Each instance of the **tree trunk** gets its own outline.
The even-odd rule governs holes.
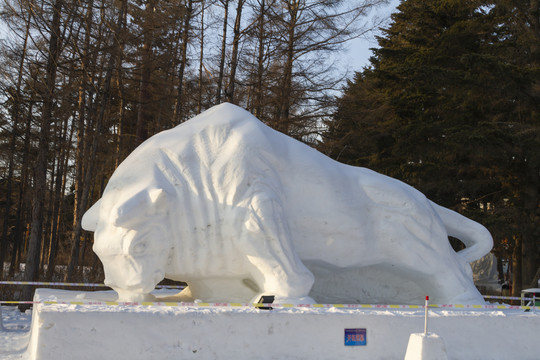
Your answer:
[[[36,159],[34,186],[32,218],[31,226],[24,278],[25,281],[32,281],[37,279],[39,267],[39,251],[43,235],[44,204],[46,188],[47,172],[47,161],[48,161],[50,129],[51,125],[55,91],[56,77],[60,48],[60,16],[63,5],[63,0],[56,0],[53,6],[53,14],[49,44],[49,49],[46,75],[45,92],[43,98],[43,104],[41,117],[37,161]],[[31,300],[33,288],[24,286],[22,300]]]
[[[524,216],[525,222],[522,229],[523,238],[521,251],[522,263],[522,284],[526,287],[533,279],[539,264],[539,255],[540,247],[538,243],[540,236],[540,230],[538,226],[540,219],[540,213],[539,209],[540,201],[539,191],[540,185],[540,174],[537,174],[538,168],[531,165],[529,181],[523,188],[523,195],[525,199],[524,206],[525,213]]]
[[[258,46],[256,83],[254,107],[254,115],[259,118],[260,118],[262,114],[263,102],[263,96],[264,92],[263,90],[264,68],[264,58],[265,50],[264,52],[265,30],[265,0],[261,0],[260,6],[260,10],[258,22]]]
[[[77,252],[72,248],[78,246],[78,239],[81,234],[75,234],[79,226],[78,223],[82,217],[81,211],[83,210],[80,205],[82,201],[83,187],[90,184],[84,184],[84,172],[85,164],[88,160],[87,156],[87,152],[88,145],[86,141],[88,133],[86,130],[87,100],[87,92],[91,81],[89,71],[91,61],[89,52],[92,29],[93,6],[89,3],[85,18],[85,35],[83,53],[81,57],[82,76],[78,94],[78,114],[76,124],[76,138],[75,161],[74,190],[73,219],[72,247],[71,252]],[[73,277],[67,274],[70,272],[68,267],[65,277],[70,279]]]
[[[289,21],[287,31],[287,41],[285,51],[285,62],[283,70],[281,89],[281,95],[279,101],[278,114],[277,118],[278,122],[276,129],[286,134],[288,134],[290,130],[290,112],[292,88],[292,77],[295,49],[295,33],[297,25],[299,5],[297,0],[289,1],[286,4],[289,17]]]
[[[52,227],[50,236],[49,247],[47,258],[47,263],[46,280],[50,281],[53,277],[56,263],[56,257],[58,249],[59,235],[61,227],[65,193],[68,162],[70,158],[70,152],[74,127],[68,125],[68,117],[66,117],[64,124],[64,133],[66,137],[63,144],[60,152],[59,161],[55,182],[54,197],[54,204],[52,216]]]
[[[43,229],[42,228],[43,238],[41,242],[39,265],[40,263],[40,273],[42,274],[44,269],[46,266],[46,255],[48,252],[50,236],[52,229],[53,216],[50,215],[54,213],[54,206],[56,195],[54,192],[57,175],[57,170],[59,165],[58,159],[55,155],[58,150],[56,140],[53,135],[50,141],[49,157],[51,158],[49,165],[50,173],[50,178],[48,182],[48,187],[46,194],[44,214],[45,214]],[[53,134],[57,131],[57,128],[51,130]]]
[[[522,251],[522,242],[518,235],[514,240],[515,241],[513,254],[512,255],[512,270],[513,268],[512,275],[512,296],[516,297],[520,295],[520,292],[522,288],[522,263],[521,259]]]
[[[540,0],[530,0],[529,9],[530,16],[527,17],[527,21],[530,22],[530,28],[533,34],[532,35],[533,41],[531,41],[531,54],[533,58],[532,61],[537,66],[540,62],[540,29]]]
[[[20,122],[20,109],[22,97],[21,91],[21,87],[23,76],[24,64],[26,60],[27,47],[30,27],[30,16],[26,23],[26,28],[20,61],[19,60],[18,76],[15,91],[13,95],[12,120],[12,130],[10,142],[10,148],[7,180],[6,189],[6,198],[2,236],[0,250],[0,281],[3,277],[4,263],[7,254],[8,246],[8,242],[9,214],[11,210],[12,192],[12,184],[14,169],[14,159],[16,148],[16,144],[18,133],[18,125]],[[13,248],[16,249],[16,244],[13,242]],[[14,239],[16,235],[12,234]]]
[[[11,261],[9,271],[9,277],[13,278],[20,261],[23,245],[23,236],[26,210],[28,207],[26,193],[28,179],[30,151],[30,146],[31,128],[33,117],[33,101],[30,101],[26,118],[23,153],[21,180],[19,186],[19,194],[15,225],[13,234],[13,244],[11,256]]]
[[[243,6],[246,0],[238,0],[238,3],[236,11],[236,17],[235,21],[232,52],[230,66],[230,73],[229,82],[227,87],[226,94],[227,101],[231,103],[235,103],[235,96],[236,72],[238,64],[238,59],[240,42],[241,32],[241,21]]]
[[[106,111],[109,107],[110,95],[111,81],[116,62],[119,57],[119,48],[114,41],[111,47],[112,51],[107,65],[103,88],[100,93],[99,106],[100,106],[96,121],[95,129],[90,150],[86,156],[88,160],[88,167],[84,171],[84,178],[82,181],[82,187],[80,195],[80,200],[77,202],[74,217],[71,254],[65,277],[65,281],[72,281],[75,269],[78,265],[80,250],[80,242],[82,231],[81,221],[83,214],[87,207],[92,180],[95,175],[94,172],[99,141],[101,134]],[[116,26],[115,35],[122,28],[124,15],[122,11],[123,7],[121,7]]]
[[[222,3],[224,7],[224,15],[222,37],[221,50],[219,66],[219,72],[217,84],[216,99],[216,103],[219,104],[221,103],[222,91],[224,72],[226,52],[227,31],[228,25],[228,16],[229,0],[223,0]]]
[[[136,126],[136,138],[137,142],[136,146],[138,145],[148,138],[148,125],[152,120],[152,113],[150,108],[152,103],[152,95],[150,89],[150,83],[152,71],[153,53],[154,20],[155,0],[151,0],[146,3],[144,24],[143,27],[143,46],[141,60],[141,78],[139,96],[139,107]]]
[[[184,76],[187,59],[187,50],[189,38],[190,26],[191,19],[193,10],[193,0],[187,0],[187,2],[183,28],[181,49],[179,70],[178,73],[178,83],[176,103],[175,107],[174,116],[174,120],[176,124],[182,123],[183,116],[183,107],[184,97],[183,90]]]
[[[529,288],[540,288],[540,282],[539,284],[540,278],[540,266],[539,264],[536,272],[533,278],[533,279],[529,285]]]
[[[9,149],[8,157],[9,157],[8,171],[6,185],[6,198],[4,208],[4,216],[2,234],[0,241],[0,280],[4,279],[3,278],[4,262],[8,248],[8,241],[9,243],[8,234],[9,222],[12,204],[12,181],[14,173],[14,160],[16,148],[18,116],[18,111],[13,110],[12,125]],[[18,107],[18,98],[15,101],[14,107]]]
[[[123,157],[124,145],[123,135],[124,137],[125,111],[125,101],[126,97],[125,92],[122,63],[123,63],[123,55],[125,43],[125,26],[122,26],[119,30],[119,36],[118,34],[119,44],[118,43],[119,51],[119,58],[117,64],[118,92],[118,107],[119,119],[117,131],[117,140],[115,158],[115,169],[119,165]],[[121,3],[120,12],[124,17],[121,24],[126,24],[127,6],[127,0],[122,0]]]
[[[200,44],[200,48],[199,71],[198,87],[197,108],[197,114],[201,113],[202,109],[202,98],[203,86],[204,82],[203,79],[204,57],[204,26],[205,4],[204,0],[201,0],[201,21]]]

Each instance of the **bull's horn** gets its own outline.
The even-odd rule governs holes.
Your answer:
[[[148,196],[152,204],[151,209],[151,213],[153,213],[148,215],[158,214],[162,215],[167,213],[168,208],[166,204],[166,200],[169,194],[165,190],[161,189],[150,189],[148,192]]]
[[[152,189],[148,191],[148,195],[152,203],[155,204],[165,197],[165,191],[162,189]]]
[[[101,199],[99,199],[91,208],[86,211],[82,218],[81,223],[82,228],[88,231],[95,231],[97,227],[97,225],[99,218],[99,214]]]

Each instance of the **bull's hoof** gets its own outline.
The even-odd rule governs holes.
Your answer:
[[[156,301],[156,297],[153,295],[149,293],[142,293],[130,291],[123,290],[119,289],[115,289],[115,290],[118,294],[118,300],[116,301],[123,302],[151,302]]]

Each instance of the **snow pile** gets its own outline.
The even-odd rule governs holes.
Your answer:
[[[424,324],[424,309],[395,309],[283,308],[260,310],[252,307],[234,306],[130,306],[84,305],[82,301],[106,301],[116,298],[113,292],[82,293],[58,290],[38,289],[34,300],[72,303],[68,305],[55,304],[38,304],[34,311],[31,339],[27,354],[29,360],[56,359],[188,359],[331,359],[404,359],[410,334],[422,331]],[[460,310],[430,309],[429,329],[444,339],[448,359],[538,359],[538,330],[540,326],[540,313],[520,310]],[[365,333],[365,346],[345,346],[346,329],[359,329]],[[171,293],[155,292],[156,297],[163,299]]]
[[[254,302],[264,295],[274,295],[278,303],[299,302],[349,303],[420,303],[427,293],[438,303],[484,303],[474,285],[469,262],[481,257],[491,249],[493,239],[484,227],[454,212],[433,203],[415,189],[401,182],[364,168],[352,167],[336,162],[304,144],[271,129],[243,109],[230,104],[221,104],[174,128],[154,136],[137,148],[118,168],[112,176],[101,199],[83,217],[83,228],[95,232],[94,250],[104,264],[106,283],[118,292],[121,300],[151,300],[150,292],[163,277],[187,282],[189,286],[183,295],[185,300],[201,299],[210,302]],[[461,239],[468,247],[457,254],[450,248],[448,234]]]

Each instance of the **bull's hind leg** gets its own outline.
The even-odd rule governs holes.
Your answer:
[[[437,296],[434,300],[439,303],[454,304],[484,304],[485,302],[482,296],[476,288],[472,279],[473,278],[467,279],[462,272],[448,272],[444,274],[432,277],[433,288]]]
[[[306,268],[297,255],[293,245],[289,228],[281,207],[276,198],[266,193],[254,195],[251,201],[248,218],[245,223],[245,231],[240,242],[241,247],[246,253],[248,260],[253,267],[252,276],[254,282],[261,292],[253,300],[257,301],[261,295],[272,295],[276,297],[275,302],[315,302],[308,295],[314,282],[313,274]]]
[[[416,282],[425,290],[426,294],[430,296],[432,303],[447,304],[483,304],[484,300],[476,288],[472,279],[472,277],[466,269],[469,265],[459,258],[457,258],[446,261],[427,261],[425,269],[420,269],[423,274],[418,276]],[[433,259],[439,258],[441,260],[440,256],[433,256]]]

